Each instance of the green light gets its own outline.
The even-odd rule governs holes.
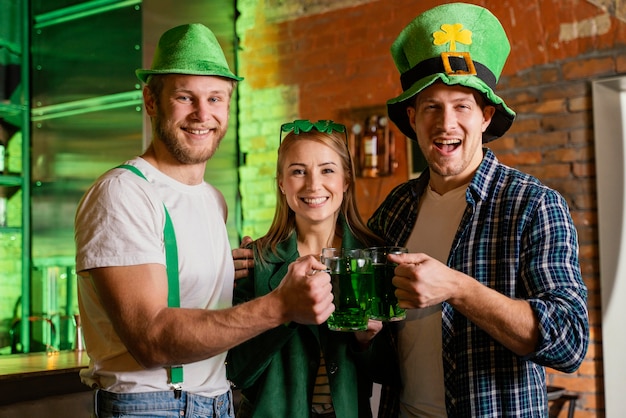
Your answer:
[[[35,122],[51,119],[72,116],[92,112],[106,110],[133,105],[141,106],[142,102],[142,91],[131,91],[126,92],[86,99],[63,103],[32,109],[32,115],[31,120]]]
[[[141,4],[141,0],[127,0],[123,1],[115,0],[93,0],[53,11],[35,16],[35,21],[34,28],[41,28],[67,22],[89,16],[104,13],[109,11],[134,5]]]

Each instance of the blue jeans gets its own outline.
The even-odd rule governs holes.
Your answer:
[[[96,418],[130,418],[135,417],[182,418],[234,418],[234,411],[232,395],[231,391],[212,398],[197,395],[183,391],[177,400],[173,391],[167,391],[140,393],[114,393],[101,390],[97,390],[95,394],[95,402],[94,409]]]

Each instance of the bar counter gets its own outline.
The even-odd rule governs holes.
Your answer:
[[[60,351],[51,353],[41,353],[19,354],[0,356],[0,405],[6,405],[24,401],[34,400],[49,396],[60,395],[87,391],[91,389],[80,382],[79,370],[88,366],[89,360],[86,351]]]

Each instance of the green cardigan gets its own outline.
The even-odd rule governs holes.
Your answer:
[[[319,367],[320,349],[324,353],[333,403],[337,418],[368,418],[372,416],[369,401],[371,396],[373,379],[380,381],[379,374],[396,370],[395,354],[388,338],[379,333],[367,351],[357,352],[352,349],[356,343],[353,333],[329,331],[326,323],[319,326],[292,323],[272,329],[230,350],[227,359],[227,369],[228,379],[241,389],[243,402],[237,414],[238,418],[255,417],[270,418],[309,418],[314,384]],[[254,270],[246,279],[238,280],[234,294],[234,305],[268,293],[277,287],[287,272],[288,265],[299,257],[295,233],[288,240],[279,245],[277,258],[273,253],[268,256],[269,263],[262,265],[257,259]],[[350,233],[344,226],[343,248],[359,248],[363,247]],[[381,360],[374,363],[374,358]],[[383,371],[377,372],[380,367]]]

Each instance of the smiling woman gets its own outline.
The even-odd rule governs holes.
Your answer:
[[[343,199],[343,195],[350,183],[346,180],[346,172],[338,154],[329,147],[309,139],[300,138],[283,146],[284,152],[279,155],[280,167],[278,174],[278,182],[281,193],[285,196],[287,204],[295,214],[296,228],[305,235],[311,225],[319,228],[320,224],[327,223],[326,229],[328,233],[325,246],[331,247],[337,218]],[[310,251],[318,255],[319,252]]]
[[[357,211],[354,190],[355,172],[346,141],[346,127],[335,122],[298,120],[281,126],[281,134],[287,132],[278,150],[277,169],[277,206],[273,221],[268,232],[253,243],[254,269],[249,271],[247,276],[237,281],[234,298],[235,305],[257,298],[282,285],[285,273],[293,261],[310,254],[319,259],[324,247],[355,249],[377,245],[381,242],[367,229]],[[371,416],[369,399],[372,389],[372,382],[369,372],[374,362],[389,371],[395,370],[394,365],[389,365],[384,361],[395,356],[373,359],[368,353],[362,358],[356,353],[374,343],[389,347],[387,339],[375,338],[383,326],[379,321],[369,321],[367,331],[353,332],[331,332],[327,324],[307,326],[295,323],[269,331],[231,350],[227,361],[228,377],[242,390],[243,398],[238,417],[259,416],[285,416],[306,418],[319,416],[362,417]],[[299,382],[295,385],[269,385],[264,382]],[[312,278],[329,274],[325,271],[316,273]],[[278,393],[284,388],[288,386],[290,391]]]
[[[357,209],[354,189],[355,177],[354,165],[347,145],[346,126],[330,121],[319,121],[315,123],[303,120],[297,120],[282,126],[280,132],[282,140],[277,159],[277,203],[273,225],[265,236],[259,240],[263,248],[274,249],[279,241],[285,239],[284,232],[293,230],[296,226],[298,215],[295,209],[303,208],[309,216],[314,210],[320,212],[333,204],[337,205],[332,217],[327,219],[323,218],[332,228],[327,231],[327,235],[314,254],[320,254],[322,247],[331,245],[334,234],[341,234],[340,230],[333,226],[337,224],[339,214],[350,221],[351,227],[369,239],[377,240],[364,225]],[[333,194],[323,188],[328,179],[341,181],[340,194],[337,184],[333,184]],[[291,194],[287,194],[285,188],[286,181],[291,185],[301,183],[298,193],[290,189]],[[316,153],[324,153],[324,158],[316,157]],[[305,205],[303,199],[309,199]],[[293,208],[289,202],[295,203]],[[287,132],[283,139],[283,132]]]

